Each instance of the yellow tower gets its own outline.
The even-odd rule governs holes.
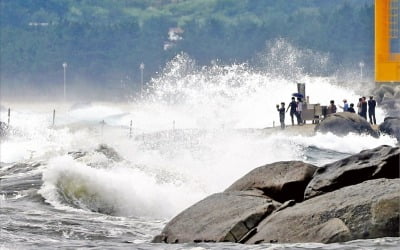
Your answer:
[[[400,14],[400,0],[375,0],[375,82],[380,83],[400,83],[400,36],[399,32]]]

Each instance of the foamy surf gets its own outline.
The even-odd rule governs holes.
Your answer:
[[[287,133],[280,131],[268,132],[262,129],[278,123],[278,114],[274,105],[282,101],[289,102],[292,93],[296,92],[296,82],[305,82],[307,95],[312,103],[328,104],[333,98],[339,105],[344,98],[355,103],[360,95],[366,95],[358,89],[357,79],[340,84],[337,77],[319,77],[304,74],[298,60],[310,56],[310,60],[324,65],[326,58],[321,54],[304,53],[279,41],[261,66],[256,68],[247,64],[198,66],[188,55],[180,55],[170,62],[162,73],[146,85],[145,92],[141,97],[126,103],[45,103],[25,105],[9,103],[12,109],[11,126],[19,132],[1,140],[1,178],[19,186],[31,190],[29,179],[31,174],[42,174],[42,186],[34,186],[35,194],[39,193],[35,199],[26,199],[24,191],[13,196],[1,195],[0,218],[10,230],[3,230],[0,237],[3,242],[13,242],[5,246],[12,248],[24,247],[27,239],[35,239],[37,246],[55,246],[62,243],[67,247],[85,246],[90,241],[103,248],[119,246],[152,249],[159,246],[149,243],[154,235],[159,233],[166,221],[189,206],[210,194],[223,191],[236,180],[256,167],[277,161],[300,160],[320,166],[363,150],[385,144],[395,146],[396,140],[385,135],[378,138],[352,134],[342,137],[329,134],[306,135]],[[398,239],[383,238],[376,241],[369,240],[339,244],[267,244],[260,246],[245,246],[228,243],[221,245],[201,244],[197,246],[209,249],[224,247],[236,249],[275,248],[292,249],[329,248],[333,249],[352,248],[395,248],[399,243]],[[44,164],[25,171],[13,172],[11,165],[18,162],[30,162],[39,161]],[[119,157],[118,161],[98,151],[98,146],[104,144],[115,150]],[[384,112],[378,106],[377,113],[378,123],[384,119]],[[169,248],[190,249],[194,246],[181,244]],[[52,110],[56,109],[55,126],[52,126]],[[7,117],[6,110],[2,109],[1,118]],[[46,235],[42,240],[34,237],[42,234]],[[277,57],[283,51],[290,54]],[[363,86],[362,91],[367,91],[368,86]],[[288,115],[285,123],[291,123]]]
[[[205,195],[201,193],[197,193],[188,186],[165,179],[161,181],[139,169],[120,166],[115,166],[102,169],[89,166],[79,162],[75,161],[70,157],[59,157],[51,160],[43,174],[43,180],[44,184],[39,192],[45,197],[46,201],[58,208],[72,207],[90,211],[122,216],[146,217],[157,218],[168,218],[187,206],[188,206]],[[184,195],[188,192],[192,193],[189,197]]]

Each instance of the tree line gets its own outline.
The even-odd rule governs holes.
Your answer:
[[[216,59],[223,63],[242,62],[250,61],[256,54],[264,49],[267,41],[283,38],[295,46],[329,54],[334,63],[340,65],[355,65],[362,60],[370,67],[373,61],[373,0],[339,0],[335,1],[303,0],[282,1],[268,0],[83,0],[49,0],[45,1],[25,0],[1,0],[0,4],[1,10],[1,32],[0,36],[1,48],[1,84],[11,84],[17,82],[26,82],[34,85],[49,84],[55,81],[59,81],[63,62],[68,62],[69,79],[80,79],[94,84],[112,86],[128,80],[136,85],[140,83],[139,65],[143,62],[145,66],[144,77],[147,80],[162,69],[165,64],[178,53],[185,52],[200,65],[207,64]]]

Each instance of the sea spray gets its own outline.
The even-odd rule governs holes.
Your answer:
[[[294,55],[290,57],[295,61],[288,65],[277,65],[272,71],[269,65],[266,71],[255,70],[247,64],[221,65],[216,64],[200,67],[186,54],[180,54],[168,64],[161,74],[148,83],[146,95],[132,103],[133,112],[124,119],[125,124],[131,119],[141,128],[153,130],[161,130],[169,127],[172,121],[176,121],[177,128],[261,128],[272,126],[273,122],[279,119],[274,105],[283,101],[288,103],[293,93],[297,92],[296,82],[306,82],[306,93],[310,98],[310,103],[319,103],[327,106],[332,99],[340,106],[343,99],[356,103],[360,94],[355,92],[351,85],[343,85],[338,87],[335,78],[327,77],[309,76],[301,73],[301,69],[297,70],[295,79],[285,73],[288,68],[296,68],[301,57]],[[378,120],[383,120],[384,113],[378,108]],[[301,53],[297,50],[292,49],[289,53]],[[281,75],[277,76],[276,71],[281,71]],[[287,115],[286,121],[290,120]]]
[[[68,157],[59,157],[53,159],[49,162],[47,170],[43,174],[43,178],[44,184],[40,192],[46,199],[46,201],[59,208],[71,207],[103,213],[116,215],[157,218],[167,218],[175,214],[178,209],[188,206],[205,194],[196,195],[194,191],[175,183],[176,185],[166,182],[160,183],[152,176],[138,169],[117,166],[105,169],[94,168],[75,161]],[[184,196],[188,192],[192,194],[189,196]]]
[[[43,185],[33,190],[41,195],[37,200],[19,196],[7,197],[3,195],[0,216],[5,225],[1,235],[2,242],[12,242],[5,247],[16,248],[12,244],[17,242],[26,247],[59,247],[61,243],[68,248],[89,247],[88,242],[104,248],[119,247],[153,249],[159,246],[149,243],[153,236],[160,233],[166,221],[186,208],[210,194],[222,191],[239,178],[258,166],[278,161],[301,160],[320,166],[358,152],[363,149],[372,148],[383,144],[394,145],[395,139],[385,136],[378,138],[352,134],[342,137],[329,134],[317,134],[313,136],[287,134],[283,131],[270,132],[262,129],[270,126],[279,119],[274,105],[282,101],[289,102],[292,93],[296,92],[296,82],[304,82],[311,102],[326,105],[332,98],[338,105],[344,97],[350,102],[355,102],[362,93],[355,80],[339,83],[337,77],[321,74],[316,70],[310,75],[304,73],[298,48],[285,48],[285,43],[281,43],[274,51],[266,52],[265,63],[257,68],[249,64],[220,65],[217,61],[208,66],[200,66],[187,55],[180,55],[170,62],[164,71],[147,84],[146,94],[130,103],[94,103],[59,109],[57,103],[35,104],[11,106],[14,110],[12,124],[19,133],[1,141],[1,161],[8,163],[0,174],[19,187],[31,187],[24,176],[43,172]],[[399,241],[396,237],[327,245],[317,244],[262,245],[261,247],[305,248],[326,247],[336,249],[360,247],[372,249],[378,247],[397,249]],[[32,160],[39,160],[43,165],[31,171],[14,173],[10,164]],[[96,150],[102,143],[116,150],[122,160],[117,162]],[[204,248],[231,248],[242,249],[242,245],[225,243],[217,246],[206,244]],[[51,111],[55,108],[57,112],[56,126],[51,126]],[[378,106],[377,113],[378,122],[383,120],[383,112]],[[170,247],[184,249],[194,247],[191,245],[178,245]],[[73,159],[73,152],[81,152],[83,157]],[[132,137],[129,137],[129,124],[132,119]],[[312,65],[325,64],[326,57]],[[313,60],[313,53],[308,51],[301,54],[308,55]],[[286,124],[291,121],[287,115]]]

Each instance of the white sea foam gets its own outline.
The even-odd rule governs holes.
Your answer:
[[[225,66],[214,64],[207,67],[199,67],[187,55],[180,55],[170,62],[163,73],[148,84],[148,94],[129,104],[113,104],[97,103],[72,109],[64,108],[57,111],[56,128],[50,128],[52,107],[45,111],[37,112],[29,109],[14,112],[12,125],[22,133],[1,142],[1,161],[9,163],[28,159],[33,156],[45,161],[50,160],[43,173],[44,184],[40,191],[47,201],[57,207],[67,209],[73,206],[85,209],[110,209],[117,214],[137,216],[171,217],[198,200],[214,192],[221,192],[237,179],[258,166],[276,161],[293,160],[308,160],[308,148],[313,147],[324,150],[337,152],[339,157],[384,144],[395,145],[395,139],[385,136],[378,138],[353,134],[343,137],[327,134],[317,134],[311,137],[301,136],[289,136],[281,132],[267,136],[256,129],[270,126],[279,119],[275,106],[282,101],[289,102],[292,93],[297,91],[296,82],[305,82],[307,95],[312,103],[328,104],[332,99],[338,103],[345,98],[351,102],[357,102],[359,93],[353,86],[338,85],[333,77],[310,77],[297,70],[295,82],[293,76],[275,75],[278,71],[257,71],[245,64]],[[110,162],[104,157],[94,154],[84,160],[74,160],[64,155],[70,151],[93,151],[101,142],[114,147],[124,160],[120,163]],[[322,154],[314,156],[313,164],[321,165],[335,159]],[[378,122],[383,120],[383,111],[377,107]],[[131,119],[133,123],[132,139],[128,137]],[[108,167],[96,167],[103,160]],[[68,194],[69,201],[62,196]],[[290,118],[286,116],[287,124]]]
[[[158,218],[169,217],[175,214],[177,210],[189,205],[205,195],[190,189],[190,185],[177,184],[166,182],[160,183],[156,178],[140,170],[127,167],[117,166],[112,168],[102,169],[94,168],[75,161],[68,157],[57,157],[50,161],[48,167],[43,176],[44,184],[40,192],[45,197],[47,201],[59,208],[64,208],[70,201],[79,207],[97,211],[107,209],[113,213],[120,215],[140,216]]]

